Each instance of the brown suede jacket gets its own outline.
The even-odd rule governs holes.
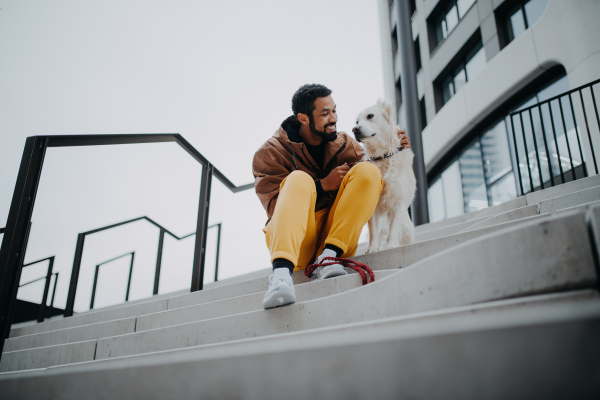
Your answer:
[[[269,222],[273,214],[279,193],[280,184],[293,170],[300,170],[307,173],[316,181],[323,179],[335,168],[344,164],[358,161],[364,156],[364,151],[360,145],[344,132],[338,132],[338,137],[334,141],[325,143],[323,169],[319,168],[317,164],[309,154],[299,134],[300,123],[295,116],[289,116],[281,125],[274,135],[261,146],[255,154],[253,161],[253,174],[255,178],[255,190],[267,214]],[[338,191],[330,191],[317,200],[315,212],[326,208],[335,200]]]

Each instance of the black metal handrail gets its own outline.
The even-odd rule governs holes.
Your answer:
[[[130,266],[128,278],[128,282],[126,291],[125,302],[128,302],[129,297],[133,267],[135,252],[129,252],[122,255],[115,257],[103,262],[96,265],[95,272],[95,277],[94,277],[92,293],[90,303],[90,309],[93,309],[96,292],[99,270],[100,266],[111,262],[129,255],[131,255]]]
[[[571,116],[573,121],[583,177],[588,177],[589,160],[585,161],[580,132],[583,128],[577,118],[577,113],[574,105],[573,96],[579,94],[579,102],[577,110],[582,112],[594,168],[598,175],[598,163],[594,148],[586,106],[591,106],[594,110],[598,129],[600,129],[600,117],[593,86],[600,83],[600,79],[509,114],[514,142],[514,152],[516,160],[520,194],[524,194],[527,189],[531,192],[535,191],[533,168],[539,170],[539,189],[556,185],[559,175],[561,183],[578,179],[576,172],[576,167],[573,157],[572,144],[569,140],[563,101],[568,102],[568,111],[567,116]],[[562,156],[556,131],[556,126],[562,126],[568,157]],[[516,126],[520,129],[526,167],[521,164],[515,122],[516,117],[519,121]],[[553,102],[558,105],[560,120],[555,122],[555,115],[553,111]],[[569,162],[565,167],[570,167],[571,173],[571,178],[565,176],[562,162]],[[545,181],[541,159],[544,160],[548,170],[549,179]],[[528,144],[527,132],[530,128],[533,151]],[[535,130],[534,117],[539,118],[539,129]],[[590,93],[591,103],[584,100],[584,94]],[[557,172],[553,171],[553,156],[556,160]],[[543,143],[543,151],[540,155],[539,137]],[[545,109],[549,118],[549,125],[545,124]],[[529,189],[524,187],[524,177],[529,183]],[[526,127],[525,119],[529,119],[529,127]],[[550,151],[556,151],[552,156]]]
[[[38,278],[34,280],[18,285],[18,287],[22,287],[41,280],[46,280],[45,284],[42,299],[40,306],[40,310],[38,314],[37,322],[43,322],[45,316],[45,312],[51,279],[53,272],[52,273],[55,257],[56,256],[53,256],[45,258],[22,265],[23,268],[32,265],[45,261],[49,261],[47,272],[46,276]],[[54,273],[57,275],[54,286],[51,305],[50,307],[53,308],[54,297],[56,289],[56,283],[58,279],[58,273]]]
[[[66,147],[112,145],[175,142],[203,166],[200,184],[200,198],[199,202],[191,286],[190,291],[202,290],[203,286],[205,251],[211,188],[213,175],[234,193],[253,188],[254,184],[236,186],[228,179],[185,139],[180,134],[120,134],[113,135],[33,136],[27,138],[22,157],[0,250],[0,332],[0,353],[9,334],[23,260],[26,251],[30,228],[30,224],[46,152],[49,147]]]
[[[142,216],[80,233],[78,235],[75,254],[65,312],[65,316],[72,316],[74,312],[74,306],[76,293],[78,285],[78,279],[81,267],[84,246],[86,237],[89,235],[121,226],[142,220],[146,220],[155,226],[159,228],[159,238],[153,291],[153,295],[158,294],[165,234],[167,234],[179,241],[197,234],[195,232],[179,237],[150,218],[146,216]],[[218,270],[218,257],[220,245],[221,222],[207,227],[207,229],[218,226],[216,270]]]

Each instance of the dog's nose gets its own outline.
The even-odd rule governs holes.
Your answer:
[[[353,133],[355,134],[360,133],[360,128],[357,126],[355,126],[352,130]]]

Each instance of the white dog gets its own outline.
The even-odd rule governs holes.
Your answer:
[[[368,223],[370,235],[370,242],[367,253],[378,251],[413,243],[414,239],[414,226],[408,214],[408,209],[416,192],[416,180],[412,167],[414,153],[409,149],[401,149],[400,144],[401,139],[397,136],[399,128],[392,121],[391,105],[380,99],[377,104],[366,109],[357,116],[357,122],[353,130],[356,140],[363,143],[366,153],[364,160],[368,160],[373,163],[379,168],[383,181],[383,186],[376,209]]]

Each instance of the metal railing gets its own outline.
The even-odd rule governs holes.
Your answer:
[[[95,277],[94,277],[92,293],[90,303],[90,309],[93,309],[96,292],[99,270],[100,266],[111,262],[129,255],[131,256],[127,287],[126,291],[125,302],[129,301],[129,296],[131,284],[131,279],[132,275],[135,252],[131,252],[115,257],[103,262],[96,265],[95,270]]]
[[[55,258],[55,256],[45,258],[22,265],[22,267],[30,266],[44,261],[48,261],[48,267],[46,276],[38,278],[28,282],[18,285],[18,287],[23,287],[41,280],[45,280],[45,285],[39,312],[38,315],[37,322],[44,322],[46,307],[51,279],[54,274],[56,276],[53,289],[51,302],[50,307],[50,316],[52,315],[52,311],[53,307],[56,290],[56,287],[58,279],[58,272],[54,273],[52,272]]]
[[[512,131],[517,168],[518,187],[520,195],[589,176],[591,170],[598,174],[598,162],[595,149],[600,145],[600,118],[594,88],[600,81],[596,81],[571,90],[529,107],[524,108],[510,114],[510,120]]]
[[[213,176],[223,183],[231,192],[236,193],[253,188],[253,183],[240,186],[236,186],[216,168],[186,140],[180,134],[120,134],[116,135],[91,135],[33,136],[27,138],[22,157],[0,250],[0,334],[0,353],[9,334],[21,270],[29,236],[31,219],[46,152],[49,147],[69,147],[153,143],[175,142],[202,166],[199,201],[191,285],[190,291],[202,290],[203,285],[205,253],[211,188]],[[83,246],[76,249],[76,257],[81,257]]]

